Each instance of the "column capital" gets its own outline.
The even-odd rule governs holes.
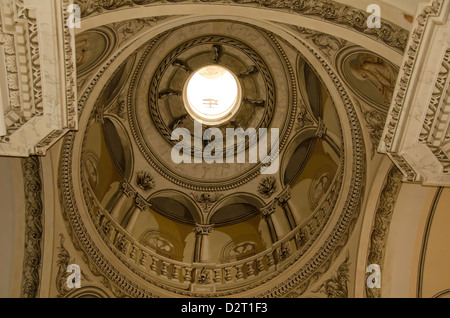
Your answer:
[[[134,202],[134,203],[136,206],[138,208],[143,211],[144,211],[150,208],[149,204],[148,203],[144,198],[139,195],[136,195]]]
[[[287,202],[291,197],[292,191],[289,185],[286,186],[286,187],[276,199],[279,203],[281,205],[283,205],[287,203]]]
[[[264,217],[268,217],[275,212],[276,208],[276,201],[274,200],[266,206],[260,209],[260,210]]]
[[[214,224],[196,224],[195,230],[198,235],[207,235],[211,233],[214,227]]]
[[[125,180],[124,179],[121,183],[121,188],[124,194],[128,197],[133,197],[137,194],[136,193],[132,186]]]

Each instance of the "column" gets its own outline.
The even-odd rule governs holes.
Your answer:
[[[119,215],[121,210],[127,199],[128,198],[135,196],[135,192],[134,191],[128,183],[129,182],[123,181],[121,184],[121,192],[118,197],[110,211],[111,216],[118,220]]]
[[[117,190],[113,196],[108,202],[105,207],[105,208],[107,211],[111,211],[114,206],[115,206],[118,201],[124,194],[122,190],[122,186],[120,184]]]
[[[291,198],[291,191],[289,184],[284,191],[277,197],[277,200],[284,211],[287,219],[292,230],[293,229],[300,223],[300,222],[302,218],[300,214],[296,208],[292,203],[290,200]]]
[[[119,215],[121,210],[124,205],[126,200],[127,200],[127,196],[123,193],[121,193],[111,209],[110,213],[112,217],[118,220]]]
[[[214,225],[209,224],[205,225],[200,224],[196,224],[196,238],[194,254],[194,262],[201,263],[205,263],[209,262],[210,258],[209,241],[209,234],[212,232]]]
[[[130,216],[126,225],[126,230],[131,234],[133,230],[137,220],[139,217],[141,212],[146,210],[149,209],[149,205],[147,203],[143,198],[138,195],[137,195],[135,199],[135,201],[133,205],[133,210],[131,216]]]
[[[268,225],[270,235],[273,243],[277,242],[278,240],[284,236],[284,234],[280,223],[274,213],[276,209],[276,204],[275,200],[267,206],[261,209],[261,212]]]

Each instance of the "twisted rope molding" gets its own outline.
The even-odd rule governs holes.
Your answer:
[[[263,76],[267,91],[267,102],[262,122],[256,129],[260,127],[268,127],[273,116],[275,104],[275,87],[273,77],[268,67],[262,58],[251,48],[238,40],[225,36],[217,36],[212,35],[208,36],[202,36],[183,43],[169,53],[160,64],[155,72],[150,85],[149,103],[150,101],[150,113],[151,117],[159,131],[166,139],[170,144],[177,144],[171,138],[172,133],[165,124],[161,116],[158,106],[158,95],[160,83],[164,75],[168,68],[177,57],[188,50],[200,45],[209,44],[218,44],[230,46],[244,52],[257,66]],[[143,61],[147,54],[142,57]],[[141,71],[137,68],[136,72]],[[130,122],[132,126],[134,125]]]

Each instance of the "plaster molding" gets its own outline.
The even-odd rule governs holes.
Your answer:
[[[383,271],[384,258],[391,218],[395,207],[395,203],[400,191],[402,183],[402,174],[395,165],[389,171],[378,202],[374,218],[372,229],[370,236],[370,240],[367,258],[367,266],[371,264],[378,264]],[[366,298],[380,298],[382,294],[382,289],[371,289],[366,286],[365,291]],[[370,274],[366,274],[366,280],[369,275]]]
[[[68,131],[77,129],[78,121],[76,105],[76,79],[73,29],[69,29],[67,22],[70,14],[65,10],[70,3],[69,0],[55,2],[50,0],[36,1],[6,0],[1,2],[0,9],[2,16],[0,23],[0,76],[7,79],[5,85],[0,85],[0,104],[3,111],[0,117],[0,155],[24,157],[32,155],[45,155],[47,149]]]
[[[43,200],[42,196],[41,167],[39,158],[35,156],[23,159],[22,164],[26,206],[25,215],[25,248],[23,266],[22,288],[21,297],[26,298],[35,298],[39,297],[39,292],[41,280],[43,244],[42,240],[43,236]]]
[[[405,175],[405,180],[413,182],[420,182],[424,185],[433,186],[450,186],[450,119],[448,115],[450,111],[450,43],[446,36],[450,30],[450,3],[442,0],[436,0],[423,5],[416,18],[412,34],[410,38],[395,90],[393,100],[390,108],[378,151],[388,155]]]
[[[334,1],[325,1],[307,0],[297,1],[275,0],[271,1],[261,0],[211,0],[207,2],[211,5],[238,6],[251,8],[266,9],[284,12],[307,17],[332,24],[342,26],[374,39],[389,46],[398,51],[403,52],[410,32],[388,21],[383,20],[382,28],[378,29],[368,29],[366,23],[369,13]],[[112,0],[106,3],[96,0],[79,0],[75,2],[80,5],[83,18],[99,16],[106,13],[125,10],[131,8],[141,8],[162,5],[165,1],[151,0]],[[205,5],[204,1],[182,0],[176,0],[177,4],[196,5]]]

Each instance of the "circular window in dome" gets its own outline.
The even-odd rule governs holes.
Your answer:
[[[229,70],[221,66],[211,65],[202,68],[193,73],[186,82],[183,94],[185,107],[190,115],[196,120],[202,123],[212,125],[220,124],[229,120],[234,116],[239,108],[241,99],[241,88],[237,77]]]

